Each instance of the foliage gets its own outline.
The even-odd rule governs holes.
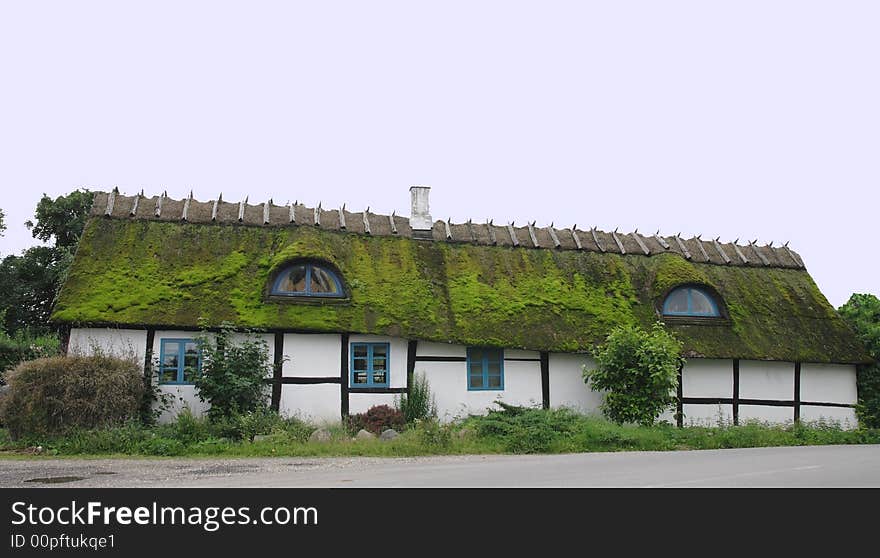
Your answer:
[[[37,206],[35,213],[36,223],[29,221],[25,224],[31,229],[34,237],[44,241],[53,240],[54,246],[36,246],[23,251],[20,256],[12,255],[6,256],[0,263],[0,289],[5,295],[0,303],[0,313],[4,314],[2,326],[8,332],[27,330],[42,333],[50,331],[49,317],[60,288],[66,277],[78,240],[82,233],[91,206],[93,194],[85,190],[78,190],[53,200],[44,194]]]
[[[58,354],[60,343],[57,335],[53,334],[38,335],[25,330],[20,330],[11,335],[0,329],[0,374],[14,367],[21,362]],[[1,376],[0,376],[0,385],[4,384]]]
[[[369,408],[365,413],[354,414],[349,416],[348,423],[350,431],[354,433],[364,429],[375,434],[379,434],[386,429],[392,428],[398,431],[402,430],[406,423],[404,415],[401,411],[387,405],[377,405]]]
[[[675,392],[678,380],[678,371],[684,362],[681,356],[681,343],[658,322],[649,331],[633,326],[622,326],[612,331],[604,344],[596,348],[593,353],[598,367],[594,370],[584,369],[583,378],[594,391],[605,391],[602,411],[610,419],[619,424],[630,422],[646,425],[652,424],[660,414],[675,402]]]
[[[34,237],[43,241],[53,240],[56,248],[75,248],[84,228],[93,200],[94,194],[85,189],[79,189],[68,194],[52,199],[44,193],[35,210],[36,223],[29,220],[25,224],[31,230]]]
[[[430,389],[430,385],[425,375],[416,373],[413,377],[408,393],[403,394],[397,399],[396,404],[397,408],[403,413],[404,419],[407,424],[411,424],[417,420],[424,421],[437,416],[436,400]]]
[[[0,312],[3,316],[2,328],[11,333],[29,329],[37,334],[49,331],[48,322],[58,288],[62,281],[70,262],[70,254],[67,248],[58,249],[50,247],[40,246],[27,249],[20,256],[12,255],[6,256],[0,263],[0,286],[4,295],[0,301]]]
[[[13,437],[58,433],[76,427],[86,428],[117,424],[136,417],[143,393],[142,368],[128,360],[99,354],[92,356],[49,357],[23,362],[6,375],[10,390],[3,401],[0,416]]]
[[[858,373],[858,388],[859,400],[856,409],[860,421],[865,427],[880,428],[880,298],[871,294],[853,294],[847,302],[839,308],[840,314],[850,325],[867,348],[874,363],[860,367]]]
[[[248,436],[230,437],[226,425],[182,412],[175,422],[149,427],[133,422],[104,428],[67,430],[61,435],[29,435],[11,441],[0,428],[0,455],[33,453],[28,449],[42,445],[49,455],[105,455],[112,454],[168,456],[172,455],[205,456],[402,456],[444,454],[541,453],[565,453],[595,451],[653,451],[834,444],[880,444],[880,429],[844,430],[838,423],[823,421],[777,425],[752,422],[738,426],[728,425],[714,427],[694,426],[679,428],[664,424],[651,426],[619,425],[597,416],[584,415],[565,408],[547,410],[502,405],[484,416],[472,416],[459,423],[442,424],[434,420],[418,421],[392,441],[370,440],[354,442],[337,425],[329,428],[334,435],[330,442],[309,442],[308,438],[315,426],[296,419],[269,415],[273,424],[259,429],[270,435],[250,442]]]
[[[230,324],[224,324],[215,335],[201,334],[198,341],[202,355],[202,374],[194,380],[199,399],[210,404],[208,415],[212,420],[226,419],[261,411],[266,407],[269,387],[264,380],[272,374],[273,365],[268,356],[268,344],[255,336],[248,336],[242,341],[237,343],[233,341],[233,331]]]

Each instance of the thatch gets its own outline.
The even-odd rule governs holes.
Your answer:
[[[666,324],[684,340],[687,356],[698,357],[853,363],[866,361],[864,349],[815,285],[808,273],[781,249],[761,248],[770,265],[756,258],[753,246],[739,247],[748,260],[746,264],[731,245],[723,245],[732,263],[724,264],[712,242],[704,243],[709,261],[700,253],[696,239],[685,241],[692,259],[683,257],[673,237],[667,237],[668,250],[653,236],[638,237],[651,254],[646,256],[634,234],[615,233],[628,254],[622,256],[612,234],[595,231],[606,253],[599,249],[591,231],[576,231],[583,248],[577,250],[570,229],[553,229],[561,245],[557,249],[548,229],[532,228],[541,249],[535,249],[528,227],[513,227],[520,247],[513,248],[508,226],[492,226],[497,245],[492,245],[487,223],[449,225],[454,241],[446,241],[446,222],[434,223],[434,241],[413,240],[407,218],[395,217],[396,234],[392,232],[388,215],[367,214],[372,234],[363,234],[363,214],[345,212],[346,230],[331,230],[340,223],[338,210],[322,210],[316,227],[313,209],[295,206],[295,224],[289,224],[289,207],[270,207],[270,224],[263,225],[264,205],[246,205],[242,222],[238,222],[239,204],[218,203],[218,219],[211,222],[211,207],[191,203],[187,223],[180,220],[183,203],[164,200],[161,218],[155,219],[153,199],[141,198],[135,219],[129,216],[131,198],[116,198],[111,218],[101,216],[108,195],[99,194],[94,216],[88,223],[53,315],[54,321],[72,324],[165,327],[217,326],[226,320],[242,327],[272,330],[370,333],[448,342],[570,352],[586,351],[601,341],[615,325],[629,323],[648,325],[658,319],[663,297],[674,286],[686,283],[705,284],[722,296],[725,319],[699,323],[668,319]],[[308,304],[267,299],[266,289],[270,274],[297,256],[327,260],[339,270],[351,297],[343,302]]]

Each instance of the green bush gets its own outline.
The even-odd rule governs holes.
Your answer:
[[[137,417],[144,390],[141,366],[131,361],[104,355],[43,358],[24,362],[6,374],[9,389],[0,409],[0,419],[7,426],[12,437],[17,438],[26,435],[43,435],[62,432],[72,428],[90,428],[107,426],[124,422]]]
[[[273,365],[268,356],[268,347],[265,341],[254,337],[239,343],[232,343],[232,328],[225,326],[212,338],[205,335],[198,338],[203,360],[202,373],[194,382],[200,399],[210,404],[208,415],[211,420],[227,419],[260,411],[266,408],[269,389],[265,379],[271,375]]]
[[[411,424],[417,420],[424,421],[437,416],[435,399],[431,391],[427,379],[424,374],[414,374],[412,382],[407,393],[400,396],[396,403],[397,408],[403,413],[404,419],[407,424]]]
[[[610,419],[619,424],[630,422],[647,426],[653,424],[659,415],[674,403],[679,369],[684,362],[680,355],[682,344],[658,322],[648,332],[637,326],[621,326],[611,332],[603,345],[596,348],[593,353],[597,363],[595,371],[584,367],[583,378],[594,391],[605,391],[602,412]]]
[[[21,362],[29,360],[58,355],[60,343],[57,335],[52,334],[46,335],[36,335],[26,331],[19,331],[12,335],[0,330],[0,385],[3,385],[2,373],[13,368]]]
[[[845,305],[840,307],[839,311],[841,315],[855,331],[857,335],[865,345],[871,357],[875,362],[869,365],[860,366],[858,372],[858,391],[859,399],[856,408],[857,415],[861,425],[870,428],[880,428],[880,299],[870,294],[853,294]]]

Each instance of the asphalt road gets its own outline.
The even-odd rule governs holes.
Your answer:
[[[248,459],[64,459],[0,460],[0,487],[398,487],[880,487],[880,445],[862,445],[711,450],[699,451],[594,453],[541,456],[458,456],[403,458],[270,458]]]

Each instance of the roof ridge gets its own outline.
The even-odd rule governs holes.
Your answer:
[[[445,221],[438,219],[433,222],[431,237],[434,241],[540,249],[584,251],[639,256],[675,253],[692,262],[731,266],[805,269],[803,259],[786,244],[775,248],[772,241],[764,246],[757,246],[757,239],[741,245],[738,238],[732,242],[721,242],[719,237],[704,241],[699,234],[685,240],[681,235],[641,234],[637,229],[631,233],[601,231],[595,226],[586,230],[578,229],[576,223],[569,228],[556,228],[553,223],[546,227],[537,227],[533,221],[517,228],[514,222],[495,226],[494,221],[453,223],[450,218]],[[279,206],[271,199],[255,205],[248,204],[248,196],[237,202],[224,201],[221,193],[214,199],[202,202],[195,199],[192,192],[182,200],[169,199],[167,192],[149,197],[140,192],[132,196],[121,195],[117,187],[109,192],[96,191],[90,215],[119,219],[201,223],[224,223],[254,226],[313,226],[336,232],[382,236],[413,237],[409,218],[393,212],[389,215],[373,213],[369,207],[359,212],[349,211],[344,203],[340,208],[324,209],[320,200],[314,208],[296,201]],[[748,257],[753,252],[758,258]]]

